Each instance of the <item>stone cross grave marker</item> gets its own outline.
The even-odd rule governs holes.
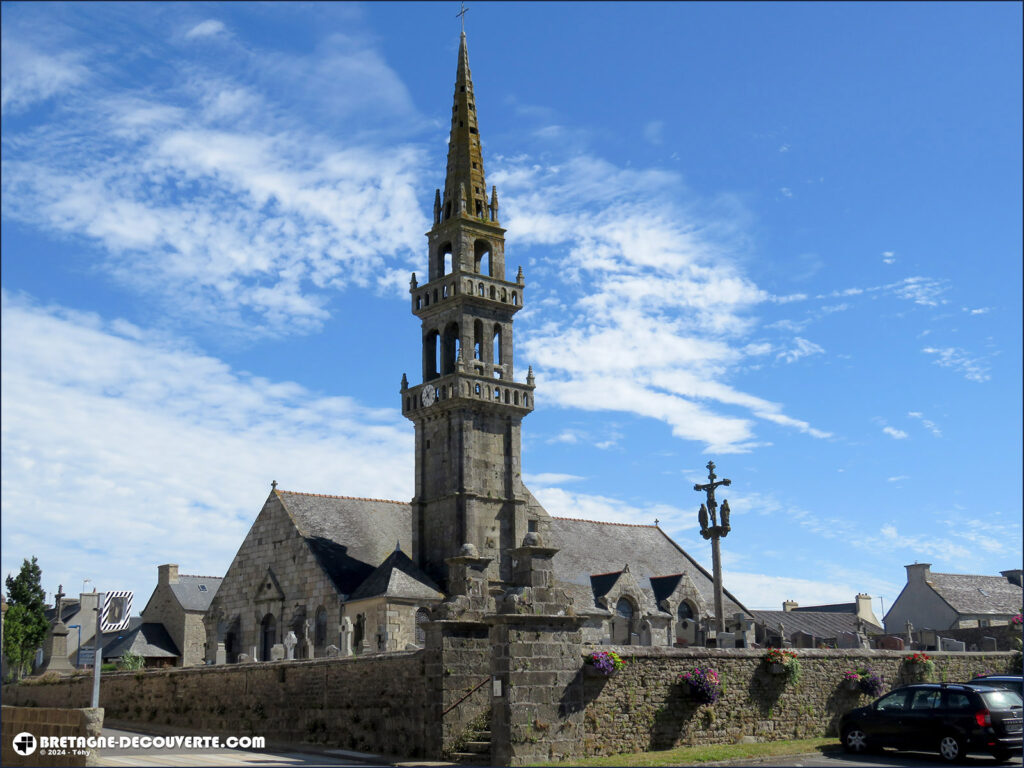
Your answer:
[[[288,660],[294,660],[294,649],[298,642],[298,639],[293,631],[289,631],[285,637],[283,644],[286,650],[286,654],[285,658]]]

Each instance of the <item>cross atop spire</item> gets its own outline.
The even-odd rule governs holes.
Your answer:
[[[461,24],[461,30],[464,37],[465,32],[464,17],[468,9],[465,6],[465,1],[460,2],[460,11],[456,16],[460,18]]]

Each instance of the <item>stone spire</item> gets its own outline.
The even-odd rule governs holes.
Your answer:
[[[470,217],[489,218],[490,208],[488,202],[472,80],[469,65],[466,36],[463,31],[460,42],[456,81],[453,103],[445,185],[440,213],[443,220],[457,215],[460,198],[460,188],[466,192],[466,212]]]

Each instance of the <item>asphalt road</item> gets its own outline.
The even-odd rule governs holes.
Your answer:
[[[707,766],[757,766],[765,768],[898,768],[927,768],[943,764],[937,753],[917,753],[886,750],[880,753],[864,755],[852,755],[839,751],[835,752],[785,756],[769,758],[756,758],[728,763],[703,764]],[[998,765],[1012,768],[1022,766],[1022,760],[1019,755],[1006,763],[997,763],[992,757],[972,755],[956,765],[966,768],[994,768]]]

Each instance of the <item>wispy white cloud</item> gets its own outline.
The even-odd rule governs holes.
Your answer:
[[[678,176],[667,171],[622,169],[596,157],[577,155],[556,166],[532,163],[529,158],[502,159],[493,177],[506,193],[508,228],[518,247],[561,245],[564,256],[544,267],[568,283],[559,294],[562,309],[557,320],[536,325],[524,333],[521,348],[542,378],[547,401],[584,410],[625,411],[664,421],[679,438],[705,442],[710,452],[745,452],[762,443],[755,439],[752,419],[719,413],[716,403],[748,408],[752,416],[820,438],[828,434],[782,412],[783,406],[734,389],[723,380],[749,357],[765,356],[772,345],[745,338],[756,325],[750,310],[774,297],[755,286],[735,265],[729,252],[743,242],[742,213],[731,201],[719,201],[718,208],[677,202],[686,197]],[[798,337],[778,359],[791,360],[821,351],[819,346]]]
[[[824,353],[824,349],[817,344],[801,337],[795,337],[791,348],[778,353],[777,358],[782,360],[787,363],[791,363],[807,356]]]
[[[645,140],[654,145],[661,145],[664,140],[664,131],[665,125],[663,121],[659,120],[654,120],[645,124],[643,131]]]
[[[932,361],[938,366],[952,369],[962,374],[966,379],[980,383],[990,380],[989,369],[983,360],[971,357],[962,349],[954,347],[937,348],[933,347],[926,347],[921,351],[936,358]]]
[[[523,479],[527,484],[535,486],[546,486],[557,485],[563,483],[580,481],[585,479],[584,477],[572,474],[552,473],[540,473],[534,474],[524,473]]]
[[[0,108],[5,112],[18,112],[40,101],[44,101],[84,83],[88,77],[84,53],[79,51],[43,51],[26,42],[9,37],[5,33],[0,48]]]
[[[398,278],[417,262],[426,223],[417,205],[425,153],[414,144],[395,142],[386,147],[362,135],[325,139],[314,127],[294,121],[262,92],[219,72],[194,66],[181,78],[181,85],[151,92],[82,88],[61,119],[42,129],[4,136],[3,216],[98,247],[101,268],[121,283],[163,302],[165,310],[191,323],[208,322],[240,334],[284,334],[317,328],[328,315],[331,296],[351,285],[399,294]],[[275,75],[301,83],[321,78],[326,61],[336,66],[332,78],[357,69],[364,87],[350,99],[339,97],[343,110],[399,112],[414,118],[404,87],[380,58],[361,43],[334,36],[314,61],[270,55]]]
[[[900,475],[887,478],[887,482],[894,483],[898,483],[910,479],[909,475]]]
[[[222,574],[264,500],[273,478],[288,490],[408,499],[412,493],[412,435],[397,410],[368,408],[347,397],[328,397],[286,380],[273,381],[239,372],[219,360],[190,349],[171,337],[126,323],[54,307],[41,307],[3,293],[3,379],[2,414],[4,449],[2,455],[3,569],[16,570],[23,556],[38,554],[48,579],[74,584],[88,574],[100,587],[134,587],[142,595],[152,587],[154,562],[180,562],[193,572]],[[62,531],[53,543],[40,530]]]
[[[779,193],[784,197],[789,198],[793,198],[793,193],[791,189],[786,187],[779,188]]]
[[[189,39],[217,36],[225,32],[226,28],[222,21],[210,19],[199,23],[194,26],[186,33],[185,37]]]
[[[883,433],[888,435],[893,438],[899,440],[906,439],[910,436],[906,432],[890,426],[887,426],[882,429]]]
[[[890,265],[896,263],[895,252],[891,251],[886,251],[882,253],[882,260],[884,264]]]
[[[933,436],[938,437],[942,436],[941,430],[936,423],[929,419],[925,418],[921,412],[912,411],[907,413],[908,417],[919,420],[921,423]]]

